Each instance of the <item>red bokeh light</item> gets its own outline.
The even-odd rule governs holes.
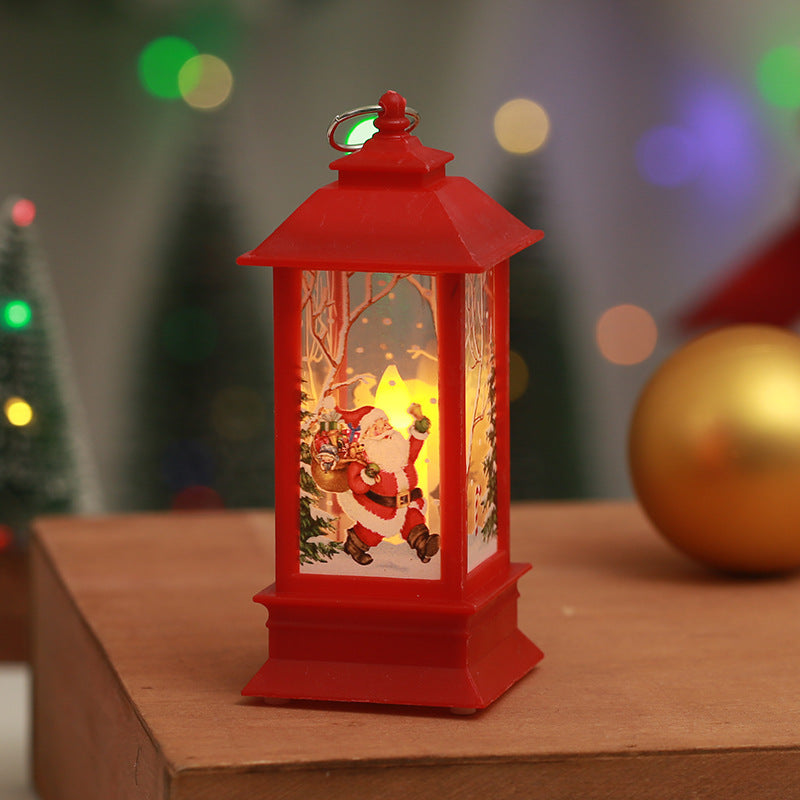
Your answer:
[[[12,208],[11,217],[14,224],[20,227],[25,227],[32,224],[36,215],[36,207],[34,203],[27,199],[20,199],[15,202]]]
[[[10,548],[13,542],[13,532],[10,526],[4,524],[0,524],[0,553]]]
[[[224,503],[219,493],[211,487],[198,485],[185,488],[173,496],[171,506],[173,510],[187,510],[220,509],[224,508]]]

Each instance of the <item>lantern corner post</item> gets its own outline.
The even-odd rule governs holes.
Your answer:
[[[466,540],[466,520],[465,379],[465,281],[462,273],[446,273],[437,276],[437,318],[439,361],[439,397],[441,430],[441,472],[442,582],[445,595],[453,599],[463,600],[467,565]]]
[[[495,365],[496,400],[495,424],[497,448],[497,472],[503,479],[497,481],[498,537],[499,551],[505,554],[505,566],[510,562],[510,478],[511,468],[510,445],[511,438],[510,423],[510,277],[509,260],[506,259],[494,267],[494,276],[495,334],[496,338]]]
[[[300,459],[300,430],[302,390],[301,353],[302,273],[297,269],[284,267],[273,270],[274,314],[274,407],[275,441],[274,449],[275,465],[275,589],[280,592],[284,590],[298,572],[299,545]]]

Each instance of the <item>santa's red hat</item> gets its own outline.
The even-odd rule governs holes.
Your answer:
[[[388,418],[385,412],[379,408],[371,406],[363,406],[354,410],[346,410],[342,411],[342,417],[347,424],[353,427],[361,427],[363,431],[379,419],[386,419]]]

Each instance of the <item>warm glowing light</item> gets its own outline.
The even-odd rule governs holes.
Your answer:
[[[758,64],[756,78],[759,90],[766,101],[773,105],[784,108],[800,108],[800,47],[788,45],[776,47],[767,52]]]
[[[509,377],[509,398],[512,402],[523,396],[527,389],[529,380],[529,368],[521,355],[514,351],[510,351],[509,355],[510,359],[509,368],[510,372]]]
[[[642,177],[656,185],[666,187],[675,187],[689,182],[699,174],[702,165],[701,148],[693,135],[688,130],[675,126],[660,126],[650,130],[639,139],[636,148],[636,163]]]
[[[415,419],[407,410],[414,403],[419,403],[431,423],[430,435],[426,440],[417,459],[416,466],[419,485],[426,494],[435,490],[439,480],[439,414],[437,386],[418,378],[411,378],[406,382],[400,375],[396,365],[391,364],[384,372],[373,396],[368,387],[362,383],[356,390],[357,404],[374,405],[385,411],[393,427],[405,436]]]
[[[188,41],[176,36],[164,36],[150,42],[142,51],[139,58],[138,67],[140,81],[147,92],[156,97],[164,99],[179,99],[182,94],[179,85],[179,74],[187,61],[197,56],[197,49]]]
[[[11,424],[17,427],[24,427],[28,425],[33,421],[34,415],[33,410],[29,404],[24,400],[18,397],[11,397],[4,403],[4,410],[6,417]]]
[[[217,56],[206,54],[190,57],[180,69],[178,76],[178,84],[181,95],[188,105],[196,109],[207,111],[217,110],[227,103],[231,95],[233,87],[233,75],[227,63]]]
[[[408,413],[408,409],[412,402],[410,393],[406,384],[401,377],[395,364],[391,364],[385,370],[376,390],[376,405],[385,412],[392,426],[399,431],[405,431],[414,421],[413,417]]]
[[[633,365],[646,360],[654,351],[658,336],[657,327],[653,318],[645,309],[634,305],[622,304],[608,309],[599,318],[596,328],[596,341],[602,355],[612,363],[623,365]]]
[[[2,317],[3,325],[8,328],[13,329],[21,329],[26,327],[30,324],[32,317],[32,311],[30,305],[26,302],[22,300],[11,300],[6,303],[3,309]]]
[[[11,211],[11,218],[13,223],[19,227],[26,227],[32,224],[36,215],[36,206],[32,201],[23,198],[16,201],[13,205]]]
[[[355,123],[348,133],[345,138],[345,144],[352,146],[361,146],[377,132],[374,122],[378,115],[370,115]]]
[[[504,150],[516,154],[528,154],[540,148],[545,142],[548,136],[550,128],[549,118],[545,110],[537,103],[531,100],[523,98],[518,98],[509,101],[502,105],[496,113],[494,120],[494,130],[497,141]]]

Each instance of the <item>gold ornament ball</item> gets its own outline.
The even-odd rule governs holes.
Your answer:
[[[757,575],[785,572],[800,568],[800,337],[783,329],[759,325],[736,325],[703,335],[678,350],[663,363],[643,389],[632,417],[629,439],[629,464],[633,485],[641,505],[660,533],[680,550],[699,561],[726,572]]]

